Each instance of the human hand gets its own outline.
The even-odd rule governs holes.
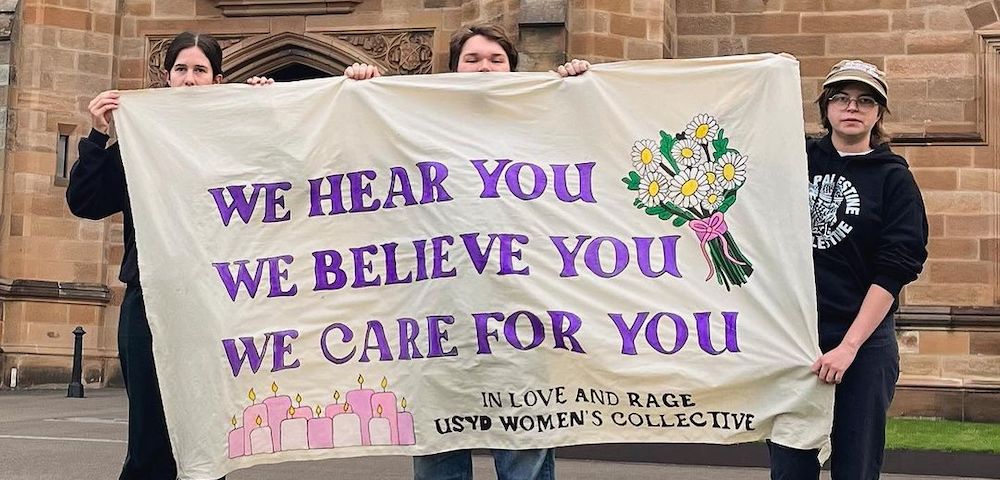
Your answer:
[[[120,93],[116,90],[110,90],[101,93],[90,102],[88,108],[92,118],[92,124],[94,129],[106,135],[109,133],[112,116],[112,112],[118,108]]]
[[[360,63],[354,63],[345,70],[344,76],[356,80],[365,80],[375,78],[382,75],[377,66]]]
[[[823,355],[812,364],[811,371],[819,377],[819,379],[828,384],[840,384],[846,371],[851,365],[855,359],[857,354],[857,349],[848,345],[842,343],[836,347]]]
[[[576,76],[588,71],[591,65],[588,61],[576,59],[573,60],[557,67],[556,71],[561,77]]]
[[[262,86],[274,84],[274,80],[275,79],[261,76],[255,76],[246,80],[246,84],[253,86]]]

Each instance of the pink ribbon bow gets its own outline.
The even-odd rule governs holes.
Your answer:
[[[696,234],[700,242],[700,247],[704,257],[709,267],[709,272],[706,281],[710,280],[714,274],[714,268],[713,263],[710,259],[705,247],[706,243],[714,239],[719,238],[721,242],[724,255],[727,259],[736,264],[741,265],[746,264],[732,257],[729,250],[727,241],[724,235],[728,230],[728,226],[725,222],[723,212],[717,212],[706,219],[696,219],[689,221],[689,225]]]

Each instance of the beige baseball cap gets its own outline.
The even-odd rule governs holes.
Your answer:
[[[823,87],[836,83],[848,81],[857,81],[871,86],[877,93],[881,95],[886,102],[888,101],[887,87],[885,73],[872,64],[859,60],[842,60],[835,65],[827,76],[823,84]]]

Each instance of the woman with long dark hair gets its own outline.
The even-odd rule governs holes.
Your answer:
[[[836,385],[833,425],[831,467],[833,480],[870,480],[879,478],[883,457],[886,416],[899,374],[899,359],[893,318],[901,288],[916,279],[927,256],[928,226],[920,192],[904,158],[892,152],[882,125],[888,110],[888,86],[884,74],[876,66],[857,60],[844,60],[835,65],[823,84],[824,89],[816,102],[827,134],[820,139],[807,141],[814,259],[821,355],[811,368],[821,381]],[[797,450],[770,442],[771,479],[806,480],[819,478],[820,467],[815,450]]]
[[[107,147],[112,113],[119,105],[119,92],[113,90],[101,93],[89,103],[93,127],[88,137],[81,139],[79,145],[79,158],[71,170],[66,196],[70,210],[78,217],[99,220],[120,212],[124,214],[124,252],[119,278],[127,286],[121,305],[118,329],[118,345],[121,368],[129,403],[127,453],[119,480],[176,480],[177,468],[171,450],[153,359],[151,335],[144,306],[137,260],[134,229],[121,153],[117,143]],[[223,83],[222,48],[212,36],[185,32],[174,37],[165,55],[164,67],[169,87],[196,86]],[[255,76],[247,82],[254,85],[271,84],[274,80]]]

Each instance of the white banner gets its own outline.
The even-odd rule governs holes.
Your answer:
[[[631,62],[601,65],[576,78],[542,73],[447,74],[354,81],[336,78],[257,87],[234,85],[125,92],[116,118],[135,220],[141,276],[171,442],[183,479],[210,479],[253,464],[347,456],[432,453],[463,448],[532,448],[608,442],[747,442],[767,438],[800,448],[826,445],[834,392],[808,371],[818,351],[798,63],[772,54],[699,60]]]

